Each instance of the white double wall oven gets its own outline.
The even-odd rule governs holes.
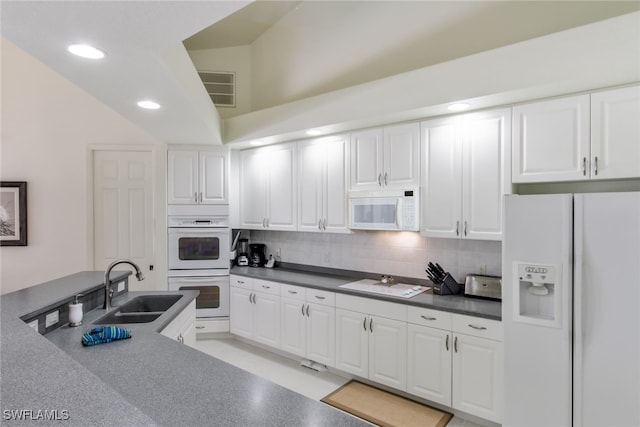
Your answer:
[[[201,318],[217,318],[229,316],[229,253],[230,243],[229,210],[228,205],[213,205],[208,206],[170,206],[168,213],[168,280],[169,290],[197,290],[201,293],[196,299],[196,317]]]

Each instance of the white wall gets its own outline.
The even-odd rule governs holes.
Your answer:
[[[251,112],[251,46],[243,46],[215,49],[193,50],[188,52],[193,63],[198,71],[236,72],[236,107],[217,107],[217,111],[222,119]]]
[[[267,243],[267,257],[270,253],[275,256],[277,247],[281,249],[281,257],[284,262],[409,277],[427,279],[425,269],[429,261],[437,262],[462,284],[467,274],[480,273],[477,268],[484,265],[487,274],[501,276],[501,242],[448,239],[426,238],[415,232],[401,232],[359,231],[349,235],[322,233],[262,231],[243,231],[243,237],[250,235],[250,243]]]
[[[88,145],[93,144],[128,144],[162,146],[161,142],[128,121],[3,38],[1,42],[1,107],[2,131],[0,139],[0,179],[4,181],[28,181],[28,247],[0,247],[0,293],[6,293],[79,271],[90,269],[92,263],[89,231]]]

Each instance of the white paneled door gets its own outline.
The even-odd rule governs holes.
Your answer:
[[[116,259],[127,258],[139,265],[146,279],[140,283],[134,279],[129,281],[130,290],[148,290],[156,288],[153,267],[154,261],[153,204],[152,151],[109,151],[95,150],[93,154],[93,198],[94,220],[94,269],[103,270]],[[123,265],[122,269],[129,268]]]

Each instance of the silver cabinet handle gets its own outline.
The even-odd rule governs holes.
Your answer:
[[[196,191],[194,194],[194,202],[197,203],[198,203],[198,194]]]
[[[307,304],[306,311],[307,318],[308,317],[310,317],[309,312],[309,304]]]
[[[326,226],[327,220],[325,219],[327,218],[323,219],[323,230],[326,230]]]
[[[447,351],[449,351],[449,335],[446,336],[445,346]]]
[[[315,295],[315,298],[321,300],[327,299],[325,297],[321,296]]]
[[[379,173],[378,178],[378,185],[381,186],[382,186],[382,175],[383,174]]]
[[[594,158],[594,172],[597,177],[598,174],[598,158],[596,155]]]
[[[464,236],[467,236],[468,232],[467,234],[467,222],[465,219],[464,224]]]
[[[269,222],[269,218],[266,218],[266,226],[268,229],[270,225]]]
[[[367,329],[366,328],[366,315],[363,320],[363,328],[366,332]]]
[[[263,218],[262,224],[263,228],[266,228],[265,222],[265,218]]]
[[[586,157],[583,157],[583,176],[586,176]]]
[[[474,329],[479,330],[486,330],[487,328],[482,326],[478,326],[471,324],[468,325],[468,326]]]
[[[388,173],[385,172],[384,177],[384,185],[387,186],[388,184]]]
[[[454,339],[454,350],[457,354],[458,350],[458,339],[457,335]]]
[[[303,303],[301,307],[301,311],[303,318],[305,314],[304,312],[305,304]]]
[[[431,321],[436,320],[438,319],[434,317],[427,317],[424,315],[419,316],[425,320]]]
[[[319,219],[318,224],[318,229],[321,230],[322,228],[322,219]]]
[[[288,293],[293,294],[294,294],[294,295],[298,293],[297,291],[289,290],[288,289]]]
[[[200,198],[200,203],[204,202],[203,201],[203,194],[204,193],[200,192],[200,195],[199,200]]]
[[[369,329],[371,333],[373,332],[372,325],[372,318],[370,318],[369,327]]]
[[[262,285],[261,284],[262,288],[266,289],[270,289],[271,287],[266,285]]]
[[[246,282],[239,280],[237,280],[237,283],[239,284],[243,284]]]
[[[459,236],[460,221],[457,221],[456,224],[456,236]]]
[[[203,329],[206,327],[202,326],[196,326],[196,329]]]

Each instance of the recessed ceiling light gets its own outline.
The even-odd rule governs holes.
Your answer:
[[[137,103],[138,106],[145,109],[150,109],[154,110],[160,108],[160,104],[150,100],[142,100]]]
[[[306,131],[306,134],[310,136],[317,136],[322,134],[322,132],[318,130],[314,129],[309,129],[311,130]]]
[[[451,104],[447,107],[449,111],[462,111],[468,109],[470,106],[470,104],[466,103],[453,103],[455,104]]]
[[[92,46],[85,44],[72,44],[67,47],[68,51],[73,54],[84,58],[93,59],[100,59],[106,56],[104,52]]]

